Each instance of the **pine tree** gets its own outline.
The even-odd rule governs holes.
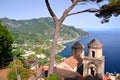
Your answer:
[[[10,32],[7,28],[7,27],[2,24],[0,20],[0,58],[8,58],[12,57],[11,54],[12,56],[11,52],[12,50],[13,38]]]

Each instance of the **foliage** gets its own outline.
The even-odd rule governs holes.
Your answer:
[[[55,58],[56,63],[62,62],[61,61],[63,57],[57,54],[56,53]]]
[[[38,59],[39,63],[39,66],[42,66],[47,65],[48,67],[49,61],[48,63],[48,58],[40,59],[42,58]]]
[[[15,69],[14,69],[10,71],[8,75],[9,80],[17,80],[17,77],[15,71],[16,73]]]
[[[32,72],[29,70],[23,67],[23,65],[21,61],[17,59],[16,62],[17,67],[16,65],[17,69],[18,76],[19,74],[22,80],[27,80],[30,76],[31,74],[32,76]],[[11,70],[8,75],[9,80],[17,80],[16,74],[16,70],[15,66],[13,62],[12,61],[9,65],[9,66],[11,69]]]
[[[47,56],[50,56],[50,50],[46,49],[41,49],[41,53],[43,53]]]
[[[59,76],[55,74],[52,74],[48,77],[44,79],[47,80],[60,80],[60,77]]]
[[[48,67],[49,64],[49,58],[48,57],[43,59],[40,58],[38,59],[40,67],[41,66],[47,65]],[[55,62],[57,63],[61,62],[61,61],[63,57],[58,55],[57,53],[55,56]]]
[[[102,23],[107,22],[109,22],[110,17],[115,16],[116,17],[120,15],[120,0],[110,0],[109,4],[104,5],[101,7],[101,11],[100,11],[97,13],[96,14],[97,17],[102,18],[103,18]]]
[[[32,60],[33,58],[33,60],[36,59],[36,55],[32,54],[31,56],[27,56],[29,57],[27,58]]]
[[[12,56],[15,56],[20,59],[23,57],[21,56],[23,53],[23,51],[18,48],[20,47],[13,47],[12,54]]]
[[[57,46],[57,50],[61,50],[63,47],[63,46],[58,44]]]
[[[35,51],[37,55],[38,54],[42,53],[41,50],[42,48],[41,47],[37,47],[33,49],[34,53]]]
[[[7,28],[6,26],[2,25],[1,20],[0,23],[0,56],[1,54],[0,58],[8,58],[12,57],[11,54],[12,49],[12,45],[11,45],[13,42],[13,38],[10,32]]]

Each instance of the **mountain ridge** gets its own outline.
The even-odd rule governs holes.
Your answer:
[[[54,22],[52,18],[48,17],[43,17],[45,18],[41,17],[43,18],[37,18],[39,19],[34,18],[34,19],[18,20],[6,18],[0,18],[0,19],[3,23],[3,24],[9,28],[11,32],[17,31],[21,33],[32,34],[37,34],[47,39],[52,39],[54,28]],[[63,40],[67,40],[75,38],[78,38],[84,36],[89,35],[88,33],[78,28],[73,27],[75,26],[70,26],[63,24],[62,23],[60,31],[60,35],[59,39],[60,38]]]

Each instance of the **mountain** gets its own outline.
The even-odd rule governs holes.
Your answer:
[[[45,17],[45,18],[32,19],[26,20],[17,20],[13,19],[3,18],[0,19],[4,25],[5,25],[9,28],[13,35],[15,39],[19,39],[20,36],[22,36],[21,41],[24,39],[27,41],[27,39],[33,39],[34,41],[34,37],[35,38],[37,42],[37,38],[38,40],[38,41],[42,39],[50,39],[48,40],[52,39],[54,28],[54,24],[53,19],[49,17]],[[61,26],[60,33],[60,37],[62,40],[66,40],[82,37],[88,35],[88,33],[78,28],[73,27],[75,26],[71,26],[65,25],[64,24]],[[19,42],[21,40],[17,41]],[[39,37],[39,40],[38,38]]]

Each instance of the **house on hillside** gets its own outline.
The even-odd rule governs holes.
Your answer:
[[[28,59],[24,62],[26,62],[26,67],[28,65],[29,66],[31,70],[38,70],[39,66],[38,61],[34,60],[30,60]]]
[[[35,55],[35,52],[34,52],[30,50],[26,51],[28,50],[24,50],[25,54],[23,55],[21,55],[27,59],[29,56],[34,55]]]

